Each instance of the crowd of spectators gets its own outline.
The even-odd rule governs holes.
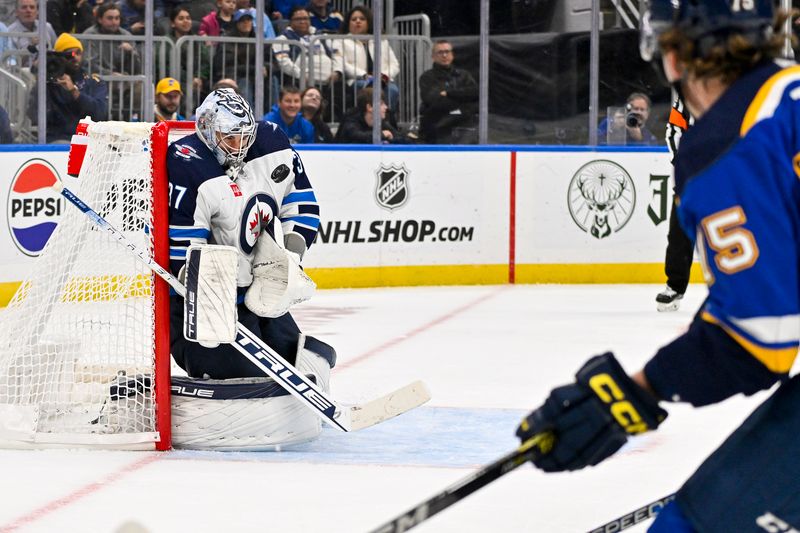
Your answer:
[[[215,39],[196,41],[197,46],[180,46],[175,80],[167,77],[157,83],[154,105],[157,119],[180,118],[181,102],[189,108],[184,91],[188,83],[193,100],[200,100],[216,86],[231,86],[253,104],[256,76],[264,77],[266,116],[288,132],[292,142],[372,142],[372,89],[380,88],[384,103],[379,111],[382,118],[381,137],[385,143],[409,142],[442,143],[476,142],[478,87],[470,71],[457,67],[453,45],[445,40],[435,40],[431,51],[432,67],[415,80],[401,80],[406,85],[418,85],[420,106],[411,122],[397,126],[401,71],[397,54],[387,38],[380,41],[380,65],[375,65],[376,43],[371,39],[374,19],[369,7],[354,5],[345,15],[332,9],[330,0],[266,0],[264,20],[257,22],[252,0],[154,0],[155,34],[175,42],[185,36],[207,36]],[[125,38],[144,34],[146,0],[47,0],[47,48],[66,53],[69,66],[58,80],[49,79],[47,93],[48,142],[64,140],[78,119],[87,114],[97,121],[109,117],[109,86],[115,76],[141,75],[144,61],[143,42]],[[16,0],[15,19],[6,27],[0,22],[0,31],[38,32],[38,0]],[[0,54],[7,50],[29,50],[18,57],[29,60],[32,73],[36,71],[36,37],[0,38]],[[255,44],[222,40],[218,37],[254,38],[258,31],[271,41],[264,47],[264,65],[255,66]],[[36,124],[37,100],[31,97],[28,116]],[[168,55],[174,46],[165,51],[163,42],[156,42],[156,57]],[[166,79],[172,80],[174,91],[160,91]],[[117,36],[113,39],[83,38],[82,36]],[[313,38],[325,34],[332,39]]]

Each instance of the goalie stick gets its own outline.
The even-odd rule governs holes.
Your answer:
[[[551,433],[539,433],[523,443],[515,450],[455,483],[439,493],[369,532],[370,533],[401,533],[409,530],[513,470],[542,453],[546,453],[551,449],[554,437]],[[589,531],[589,533],[605,533],[622,531],[654,516],[668,503],[674,499],[676,495],[672,494],[637,509],[605,524]]]
[[[319,416],[326,423],[344,432],[359,430],[387,420],[421,405],[430,400],[430,394],[423,381],[415,381],[384,396],[359,405],[343,406],[319,389],[316,385],[258,337],[241,324],[237,323],[236,339],[232,345],[245,357],[263,372]],[[123,234],[61,183],[57,181],[53,186],[63,196],[81,211],[100,229],[105,231],[133,254],[153,272],[166,282],[181,296],[185,295],[185,288],[180,281],[141,250]]]

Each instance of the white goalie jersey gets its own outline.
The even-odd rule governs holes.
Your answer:
[[[188,136],[170,146],[167,159],[170,204],[169,211],[170,262],[173,272],[177,273],[184,264],[188,247],[194,243],[211,243],[235,247],[240,253],[237,284],[240,288],[247,288],[252,282],[252,265],[254,248],[260,234],[265,231],[275,237],[274,223],[277,218],[285,239],[304,244],[304,249],[310,247],[316,236],[319,225],[319,206],[299,155],[292,149],[285,134],[273,124],[262,122],[258,124],[255,141],[249,150],[236,180],[230,178],[223,167],[197,134]]]

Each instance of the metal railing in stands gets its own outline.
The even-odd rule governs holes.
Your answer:
[[[9,116],[11,130],[13,138],[16,142],[35,142],[35,135],[31,137],[31,125],[27,113],[29,91],[25,81],[4,68],[0,68],[0,104],[5,109]]]
[[[280,88],[285,85],[297,85],[302,89],[306,85],[307,75],[298,80],[284,74],[278,67],[273,58],[272,48],[276,44],[298,50],[301,72],[307,72],[307,48],[305,43],[284,39],[264,39],[265,47],[264,57],[266,62],[259,70],[254,63],[256,38],[197,36],[193,35],[182,37],[175,43],[171,75],[179,80],[184,90],[184,98],[182,104],[185,116],[191,116],[215,83],[221,79],[230,78],[236,81],[240,91],[256,109],[254,99],[256,75],[260,69],[264,82],[264,107],[265,113],[277,101]]]
[[[383,40],[388,42],[399,62],[400,72],[393,81],[398,85],[399,96],[395,119],[400,123],[405,125],[417,122],[418,110],[421,101],[418,86],[419,77],[431,64],[431,40],[424,36],[413,36],[385,35]],[[328,99],[329,107],[324,118],[328,122],[338,122],[345,111],[354,106],[357,90],[356,80],[343,75],[340,81],[327,88],[326,98]],[[313,47],[316,42],[326,42],[328,46],[342,54],[342,41],[358,41],[367,42],[372,39],[372,35],[328,35],[314,35],[310,40]],[[320,81],[310,76],[310,84],[320,85]],[[309,73],[313,73],[313,55],[310,59]],[[341,61],[348,61],[348,57],[341,57]]]
[[[416,14],[397,17],[393,19],[393,33],[399,35],[415,35],[430,38],[431,34],[430,18],[425,14]]]
[[[169,75],[171,68],[173,42],[169,37],[159,36],[153,37],[153,48],[155,56],[153,62],[154,72],[151,77],[143,71],[144,36],[122,35],[75,34],[84,47],[83,58],[84,70],[91,75],[96,75],[108,85],[108,120],[136,121],[143,116],[146,104],[144,97],[144,86],[149,83],[155,85],[156,81]]]

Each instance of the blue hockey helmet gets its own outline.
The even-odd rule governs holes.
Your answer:
[[[640,54],[644,60],[649,61],[658,53],[658,39],[661,34],[672,28],[680,30],[683,35],[696,43],[696,53],[699,58],[705,56],[712,47],[727,38],[730,34],[739,33],[751,39],[757,45],[769,39],[774,17],[772,0],[640,0]]]

